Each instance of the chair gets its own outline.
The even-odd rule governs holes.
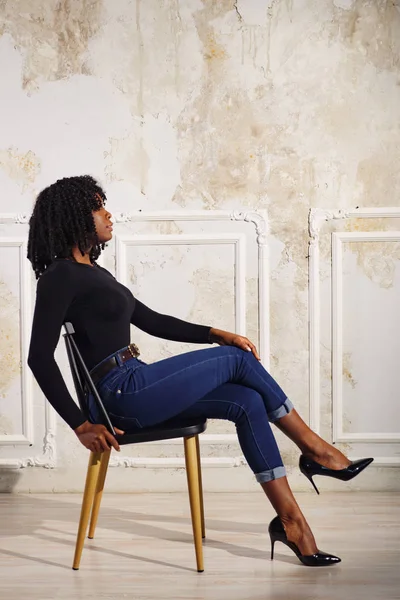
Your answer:
[[[85,416],[90,420],[87,392],[92,393],[105,426],[115,437],[121,446],[131,444],[177,438],[182,437],[184,441],[185,460],[197,567],[198,572],[204,572],[202,540],[205,536],[205,526],[199,442],[199,434],[205,431],[207,424],[206,419],[180,420],[174,419],[157,426],[128,432],[121,436],[116,434],[110,419],[81,355],[74,339],[74,329],[72,323],[64,323],[65,332],[64,337],[70,367],[80,407]],[[91,452],[90,454],[79,524],[73,564],[73,569],[78,571],[85,538],[90,516],[90,523],[88,537],[93,540],[98,517],[111,451],[101,453]]]

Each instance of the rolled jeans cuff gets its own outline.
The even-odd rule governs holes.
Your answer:
[[[291,401],[287,398],[283,404],[278,408],[275,410],[268,413],[268,418],[270,422],[273,422],[283,417],[287,414],[290,413],[294,406]]]
[[[286,470],[284,466],[280,466],[270,470],[264,471],[260,473],[256,473],[255,476],[258,483],[265,483],[286,476]]]

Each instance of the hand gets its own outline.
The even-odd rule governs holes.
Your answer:
[[[93,424],[87,421],[74,430],[79,440],[85,447],[93,452],[98,452],[109,451],[111,445],[115,450],[120,451],[120,447],[116,439],[107,429],[103,424]],[[124,435],[124,431],[114,428],[116,433],[120,435]]]
[[[210,333],[210,341],[218,344],[222,346],[236,346],[246,351],[251,351],[257,360],[261,360],[256,347],[248,338],[239,335],[235,333],[232,333],[217,329],[211,328]]]

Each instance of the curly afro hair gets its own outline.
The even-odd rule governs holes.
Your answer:
[[[83,255],[89,250],[90,258],[93,263],[104,248],[104,244],[100,244],[97,235],[93,218],[92,212],[100,210],[106,201],[105,193],[93,177],[85,175],[60,179],[39,193],[29,223],[28,258],[31,262],[36,278],[40,277],[49,265],[57,258],[73,258],[72,249],[77,246]]]

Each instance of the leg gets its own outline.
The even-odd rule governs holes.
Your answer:
[[[262,397],[268,417],[272,420],[279,418],[290,412],[292,404],[278,385],[252,354],[235,347],[217,347],[176,356],[148,365],[138,363],[137,359],[132,359],[132,363],[126,363],[110,377],[109,383],[99,384],[99,389],[106,407],[116,425],[125,428],[131,426],[148,427],[170,419],[184,411],[214,389],[228,382],[239,384],[257,391]]]
[[[202,532],[201,513],[199,484],[198,465],[196,453],[196,441],[195,436],[184,438],[186,469],[188,484],[190,505],[193,531],[196,557],[197,568],[198,572],[204,572],[202,540]]]
[[[263,400],[259,394],[253,390],[236,384],[226,384],[212,391],[204,398],[188,409],[180,417],[205,417],[231,420],[235,423],[241,448],[248,463],[282,521],[287,529],[288,539],[295,542],[303,554],[312,554],[317,551],[315,541],[305,519],[300,510],[295,500],[287,482],[285,469],[268,419]]]
[[[290,413],[273,422],[275,425],[293,441],[307,458],[311,458],[326,467],[333,469],[344,469],[351,463],[339,450],[328,443],[311,430],[301,418],[297,411],[293,409]]]
[[[89,539],[93,539],[98,518],[105,480],[107,472],[111,451],[107,451],[102,453],[99,471],[92,510],[88,536]]]
[[[240,385],[228,383],[218,387],[178,416],[182,418],[194,418],[199,417],[229,420],[235,423],[239,441],[243,453],[258,482],[261,483],[282,477],[286,474],[278,448],[270,425],[262,398],[258,393],[251,389]]]
[[[311,555],[317,552],[318,550],[314,537],[309,526],[296,501],[290,488],[286,476],[278,479],[261,484],[264,491],[281,520],[285,530],[288,539],[296,544],[303,555]]]
[[[205,528],[204,505],[204,499],[202,481],[201,458],[200,448],[199,437],[200,436],[196,435],[196,449],[198,468],[199,487],[200,495],[201,522],[202,530],[202,536],[203,540],[206,537],[205,532]]]
[[[81,557],[86,531],[93,502],[100,464],[101,453],[95,453],[91,452],[90,455],[85,487],[82,504],[74,558],[73,563],[73,569],[78,571]]]
[[[228,382],[236,383],[258,392],[263,400],[268,417],[271,422],[279,422],[280,428],[302,448],[309,447],[308,456],[323,465],[340,468],[346,467],[350,463],[342,454],[313,433],[293,410],[293,405],[276,382],[253,355],[238,348],[229,346],[196,351],[173,357],[148,365],[139,362],[134,358],[131,365],[127,363],[123,366],[120,377],[111,376],[112,384],[100,390],[107,408],[116,426],[126,429],[133,425],[144,427],[151,426],[174,417],[187,409],[213,390]],[[330,460],[325,461],[321,459],[321,454],[326,454]]]

